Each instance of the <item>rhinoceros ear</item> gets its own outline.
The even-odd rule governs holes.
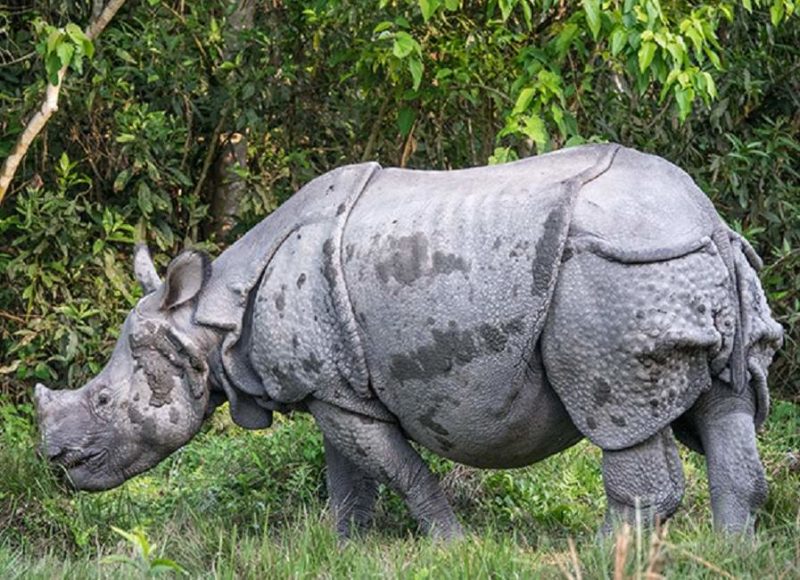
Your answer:
[[[161,308],[167,310],[177,307],[192,299],[199,293],[210,273],[210,260],[205,253],[194,250],[189,250],[180,254],[169,264],[165,278]]]
[[[153,292],[161,285],[161,281],[158,275],[146,244],[140,243],[134,247],[134,269],[135,277],[142,287],[145,295]]]

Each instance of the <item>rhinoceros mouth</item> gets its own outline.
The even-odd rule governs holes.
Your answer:
[[[88,453],[80,450],[65,450],[50,459],[54,464],[68,471],[84,466],[88,467],[96,463],[105,456],[105,451],[99,451]]]

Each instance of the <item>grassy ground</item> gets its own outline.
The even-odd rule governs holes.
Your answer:
[[[520,577],[622,578],[660,574],[670,577],[741,577],[798,578],[800,569],[800,406],[778,401],[761,440],[762,455],[770,482],[770,497],[761,514],[755,540],[728,540],[712,533],[703,458],[684,452],[687,492],[682,510],[656,535],[624,529],[615,540],[599,545],[593,535],[602,517],[603,500],[598,451],[586,442],[530,468],[504,471],[472,470],[429,456],[468,531],[468,539],[451,546],[437,545],[418,535],[399,499],[383,491],[374,531],[340,547],[331,531],[325,508],[321,439],[308,417],[296,416],[262,432],[245,432],[233,426],[219,411],[203,434],[156,469],[109,493],[66,493],[33,453],[34,435],[30,407],[0,407],[0,578],[139,578],[158,573],[214,578],[265,577],[374,577],[379,575],[408,578]]]

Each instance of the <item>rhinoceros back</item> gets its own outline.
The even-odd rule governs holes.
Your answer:
[[[374,391],[415,439],[429,443],[435,437],[434,449],[446,453],[462,433],[477,445],[489,439],[511,413],[522,389],[543,385],[536,359],[536,342],[546,316],[578,190],[608,167],[618,147],[611,145],[568,150],[500,166],[445,172],[386,169],[375,175],[348,218],[343,241],[345,277],[356,318],[362,331]],[[468,462],[468,451],[458,459]]]

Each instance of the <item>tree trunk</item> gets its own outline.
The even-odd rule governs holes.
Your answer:
[[[211,213],[212,224],[211,231],[219,242],[225,242],[238,221],[240,207],[246,187],[244,179],[237,173],[236,168],[247,168],[247,134],[234,131],[224,131],[220,136],[219,151],[212,174]],[[245,31],[252,29],[254,24],[255,0],[231,0],[235,7],[228,19],[223,53],[226,60],[230,60],[243,48],[241,34]]]

